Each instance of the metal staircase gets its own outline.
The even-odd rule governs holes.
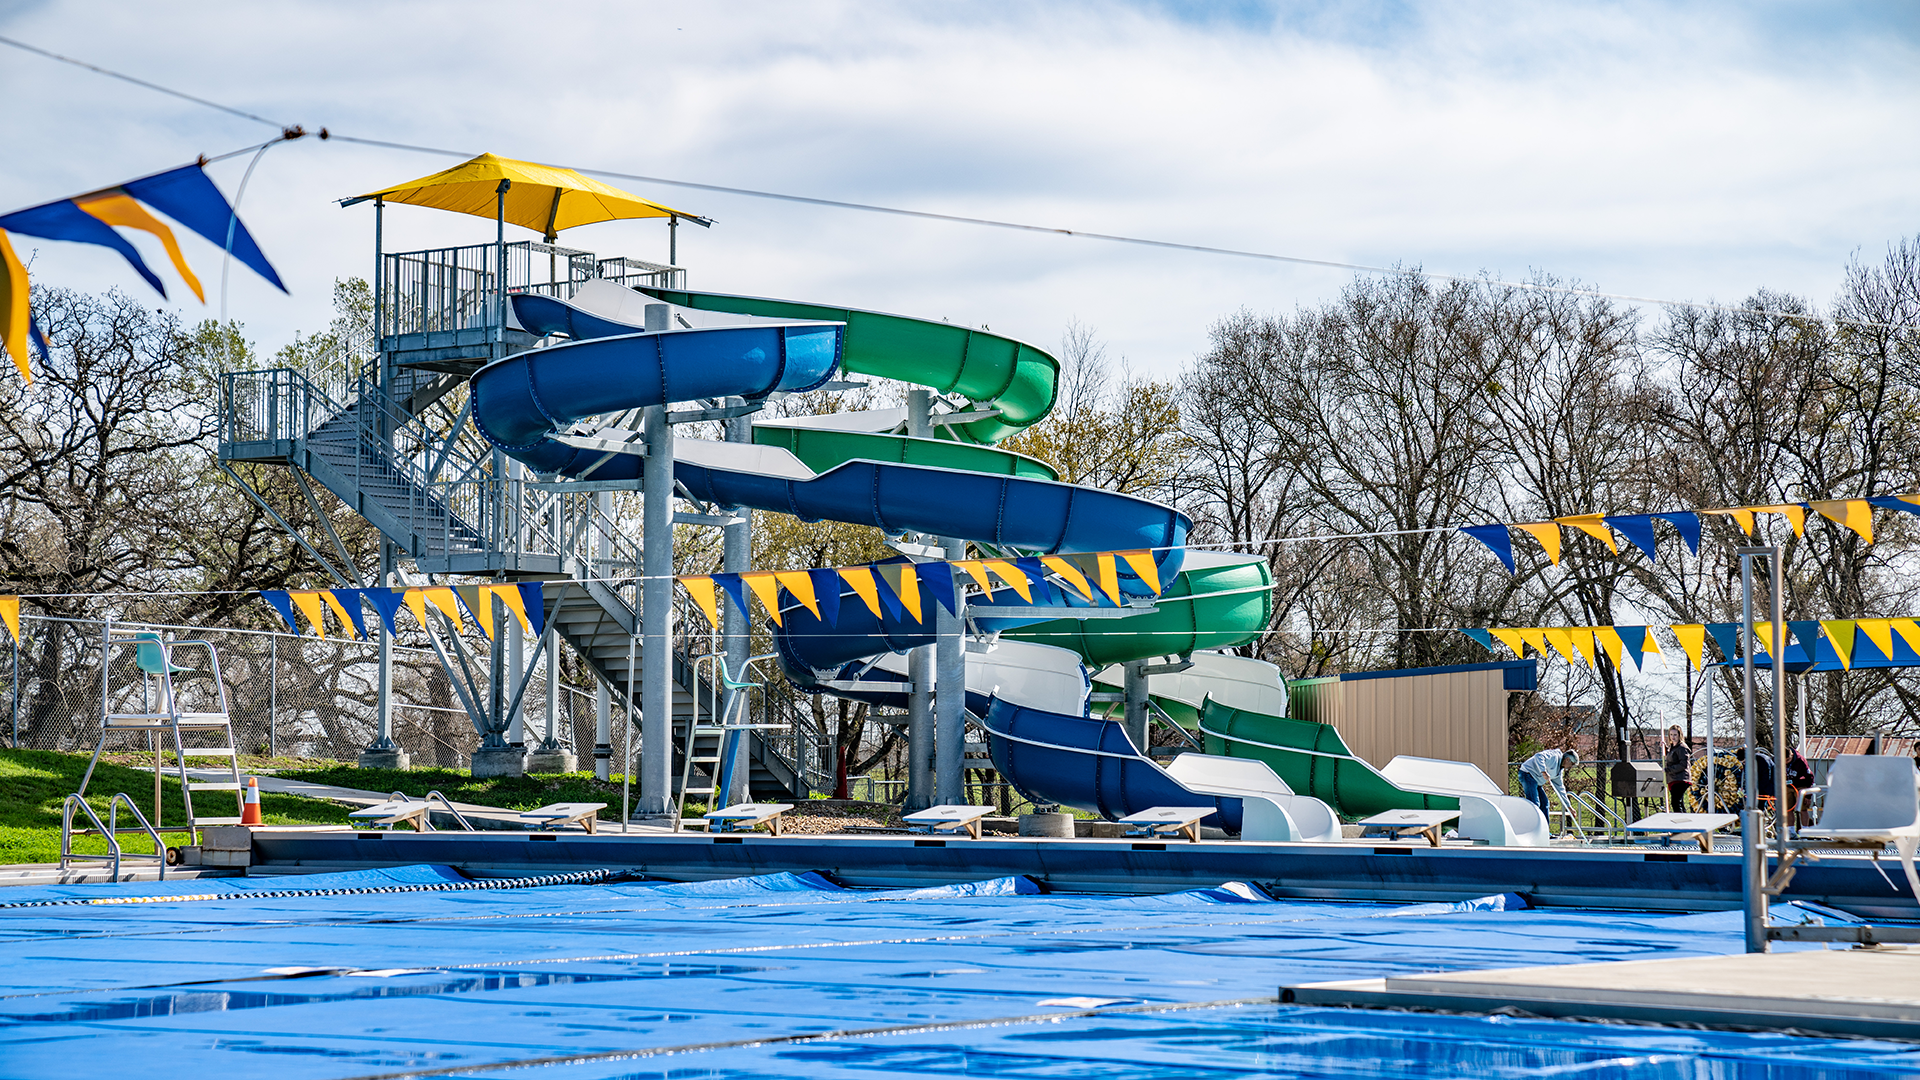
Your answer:
[[[639,573],[640,549],[597,494],[537,480],[492,448],[474,429],[468,412],[466,379],[506,337],[527,338],[522,332],[484,333],[484,305],[458,303],[459,326],[411,332],[421,313],[391,312],[424,277],[416,274],[385,294],[391,307],[381,318],[378,358],[344,354],[305,372],[285,368],[224,374],[218,456],[230,475],[272,514],[273,510],[230,465],[247,462],[292,467],[318,521],[327,519],[306,480],[310,477],[377,528],[423,574],[483,576],[497,580],[572,581],[570,587],[546,589],[547,618],[566,642],[608,683],[614,696],[638,701],[637,664],[630,651],[638,604],[631,583],[615,588],[607,579]],[[673,722],[677,779],[689,734],[719,723],[708,707],[716,698],[683,648],[674,654]],[[750,789],[758,795],[805,797],[805,771],[756,731],[749,745]],[[331,525],[325,526],[333,552],[329,557],[281,519],[307,550],[351,585],[358,576]],[[406,267],[438,252],[388,255],[391,284]],[[535,289],[567,296],[584,279],[533,284]],[[627,259],[597,263],[636,273]],[[434,297],[420,292],[419,303],[432,307]],[[468,289],[492,289],[484,279]]]

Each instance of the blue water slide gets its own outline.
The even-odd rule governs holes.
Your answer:
[[[761,398],[775,392],[804,392],[826,383],[837,369],[845,327],[833,323],[761,320],[742,325],[705,326],[645,332],[544,297],[515,296],[516,316],[536,333],[567,332],[596,335],[558,345],[518,353],[483,367],[471,379],[475,424],[491,443],[537,471],[572,476],[594,467],[595,479],[628,479],[638,475],[640,458],[572,447],[551,438],[557,430],[592,416],[681,401],[730,396]]]
[[[1239,798],[1194,792],[1139,752],[1118,722],[1043,711],[996,698],[991,701],[983,722],[995,768],[1036,802],[1053,802],[1117,819],[1158,806],[1215,806],[1219,812],[1202,823],[1237,833],[1241,828],[1243,808]]]

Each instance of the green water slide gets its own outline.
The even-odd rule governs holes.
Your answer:
[[[1366,761],[1354,755],[1333,725],[1236,709],[1208,699],[1200,711],[1200,726],[1207,753],[1264,761],[1296,792],[1320,798],[1345,817],[1357,818],[1397,809],[1460,809],[1459,800],[1451,796],[1408,791],[1393,783]]]
[[[1257,639],[1272,618],[1271,572],[1263,557],[1190,551],[1179,575],[1162,591],[1154,611],[1126,618],[1060,619],[1003,630],[1003,637],[1072,649],[1086,662],[1097,666],[1162,655],[1185,655],[1200,649],[1232,648]]]
[[[1058,361],[1038,348],[1001,335],[952,324],[834,306],[712,293],[649,289],[645,292],[669,303],[696,309],[786,319],[824,320],[846,324],[841,364],[845,371],[920,384],[940,392],[962,394],[979,410],[998,414],[952,425],[950,429],[964,442],[994,444],[1045,417],[1053,406],[1058,376]]]
[[[977,444],[859,431],[846,431],[799,425],[781,426],[776,421],[754,425],[754,443],[785,448],[815,472],[825,472],[851,460],[878,460],[999,475],[1018,476],[1052,481],[1059,479],[1053,468],[1038,459]]]

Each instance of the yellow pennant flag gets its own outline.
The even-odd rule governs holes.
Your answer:
[[[1040,557],[1042,564],[1056,573],[1069,586],[1089,601],[1093,599],[1092,587],[1082,573],[1064,558],[1049,555]]]
[[[775,579],[818,620],[822,618],[810,575],[804,571],[775,572]]]
[[[1749,507],[1744,508],[1756,513],[1776,514],[1787,518],[1796,536],[1803,536],[1806,506],[1796,503]]]
[[[1118,582],[1116,557],[1110,553],[1100,553],[1096,555],[1097,583],[1102,592],[1118,607],[1122,604]]]
[[[1159,595],[1162,590],[1157,564],[1150,549],[1122,552],[1118,554],[1155,595]]]
[[[978,560],[960,560],[950,563],[954,568],[961,570],[968,574],[984,594],[991,596],[993,588],[985,566]]]
[[[324,608],[319,597],[313,590],[289,591],[289,597],[296,607],[308,620],[316,634],[321,638],[325,639],[324,624]]]
[[[1560,558],[1561,546],[1560,526],[1552,522],[1545,523],[1518,523],[1513,526],[1533,535],[1543,548],[1551,563],[1557,566]]]
[[[1567,627],[1566,631],[1574,649],[1588,664],[1591,670],[1597,668],[1597,651],[1595,647],[1595,635],[1592,627]]]
[[[490,586],[496,599],[504,604],[508,610],[518,617],[525,633],[532,634],[532,628],[521,593],[516,585],[507,584]]]
[[[1756,621],[1753,626],[1753,633],[1758,650],[1770,658],[1776,655],[1774,648],[1774,639],[1777,635],[1779,629],[1778,624]]]
[[[877,584],[870,569],[866,567],[847,567],[836,570],[839,574],[862,600],[876,618],[882,617]]]
[[[427,600],[431,602],[453,622],[457,632],[464,630],[464,622],[456,595],[452,587],[442,586],[440,587],[429,587],[421,590]]]
[[[759,599],[776,626],[783,625],[778,603],[778,583],[774,573],[770,571],[742,573],[740,578]]]
[[[1602,514],[1585,514],[1556,518],[1556,523],[1577,529],[1599,539],[1605,543],[1611,553],[1618,554],[1618,548],[1611,529],[1605,525]]]
[[[1753,510],[1746,508],[1727,508],[1723,509],[1706,509],[1697,513],[1732,517],[1748,537],[1752,537],[1754,528],[1755,519]]]
[[[323,601],[334,613],[339,621],[346,636],[351,640],[359,640],[348,612],[331,590],[323,590],[319,594]],[[356,594],[356,603],[359,600]]]
[[[204,305],[205,297],[201,284],[188,265],[172,231],[131,197],[121,192],[107,191],[79,197],[72,200],[81,210],[108,225],[143,230],[157,237],[185,282]]]
[[[1547,642],[1571,665],[1575,663],[1575,655],[1571,637],[1566,628],[1544,628],[1543,633]]]
[[[1525,657],[1523,633],[1516,629],[1489,629],[1490,634],[1507,646],[1517,657]]]
[[[986,560],[983,564],[986,569],[990,570],[1017,593],[1026,602],[1031,603],[1033,599],[1029,580],[1024,571],[1005,560]]]
[[[1544,630],[1537,628],[1521,628],[1516,631],[1521,637],[1525,643],[1529,645],[1537,656],[1544,656],[1549,652]]]
[[[1704,624],[1678,624],[1668,628],[1696,671],[1703,669],[1703,658],[1706,629]]]
[[[1863,619],[1856,622],[1858,628],[1879,651],[1885,659],[1891,660],[1893,655],[1892,636],[1893,621],[1889,619]]]
[[[417,623],[423,630],[427,629],[425,605],[425,599],[422,589],[410,587],[405,589],[402,595],[403,601],[412,613]]]
[[[1861,536],[1868,543],[1873,543],[1872,520],[1872,506],[1864,500],[1821,500],[1808,503],[1811,507],[1825,517]]]
[[[0,621],[4,621],[5,626],[17,644],[20,640],[20,597],[16,595],[0,595]]]
[[[1855,623],[1851,620],[1823,620],[1821,624],[1844,670],[1850,670],[1850,659],[1855,637]]]
[[[912,564],[901,562],[876,564],[875,571],[889,590],[893,592],[907,614],[917,623],[923,621],[917,575]]]
[[[1892,621],[1893,628],[1916,654],[1920,654],[1920,625],[1917,625],[1914,619],[1898,619]]]
[[[0,229],[0,347],[4,347],[26,383],[31,384],[32,376],[28,354],[30,332],[30,283],[26,270],[11,244],[5,231]]]
[[[1656,655],[1662,658],[1662,670],[1666,669],[1664,654],[1657,641],[1650,626],[1644,637],[1642,648],[1642,659],[1641,664],[1644,669],[1645,656]]]
[[[1615,627],[1608,625],[1593,628],[1596,639],[1605,650],[1615,670],[1624,670],[1623,663],[1624,643]]]
[[[719,621],[715,583],[711,576],[685,576],[677,579],[686,590],[707,619],[711,627],[718,629]]]

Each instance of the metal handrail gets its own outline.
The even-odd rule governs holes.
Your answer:
[[[112,861],[112,878],[119,879],[123,858],[152,858],[156,863],[159,879],[164,881],[166,869],[166,847],[158,832],[147,820],[130,798],[123,793],[116,793],[109,799],[109,818],[107,824],[103,824],[92,807],[78,793],[65,796],[62,811],[62,835],[60,869],[65,870],[70,862],[78,860]],[[74,812],[79,809],[93,825],[92,831],[104,835],[107,839],[109,851],[104,855],[77,853],[72,850]],[[121,831],[146,833],[154,843],[153,855],[131,854],[124,852],[117,838]],[[139,825],[122,830],[117,823],[118,809],[123,803]]]
[[[437,790],[430,790],[424,799],[430,803],[437,798],[448,812],[461,826],[466,831],[476,831],[474,826],[455,808],[449,799]]]

